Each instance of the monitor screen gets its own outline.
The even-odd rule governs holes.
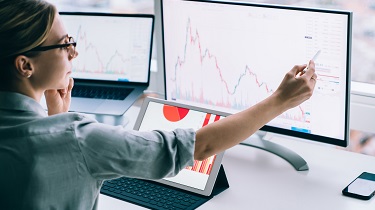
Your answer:
[[[79,13],[63,12],[60,13],[65,26],[77,43],[76,49],[79,55],[73,62],[72,76],[76,79],[97,80],[143,83],[148,82],[150,60],[152,48],[153,22],[153,16],[141,15],[136,15],[89,13]]]
[[[245,109],[259,102],[269,96],[275,91],[287,72],[296,64],[305,64],[319,52],[319,56],[315,58],[317,81],[313,95],[310,99],[298,106],[285,112],[260,129],[262,130],[346,147],[348,143],[349,123],[350,66],[351,48],[351,28],[352,12],[333,10],[247,3],[214,1],[165,0],[161,3],[165,77],[165,93],[166,99],[189,103],[232,113]]]

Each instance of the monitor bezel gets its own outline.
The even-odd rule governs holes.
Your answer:
[[[257,7],[292,10],[338,14],[347,15],[347,36],[346,73],[345,109],[344,138],[342,139],[335,138],[313,134],[305,133],[286,129],[268,125],[264,125],[260,130],[299,138],[307,140],[345,147],[349,146],[349,135],[350,129],[349,125],[350,113],[350,95],[351,73],[351,61],[352,39],[352,20],[353,14],[351,11],[334,9],[312,8],[296,6],[292,6],[273,4],[263,4],[259,3],[239,2],[217,1],[213,0],[211,1],[201,0],[180,0],[185,1],[201,3],[214,4],[222,4]],[[162,42],[164,74],[164,91],[165,99],[169,100],[167,92],[167,82],[165,50],[164,19],[164,9],[163,5],[166,0],[161,0],[160,6],[161,12],[161,26]]]

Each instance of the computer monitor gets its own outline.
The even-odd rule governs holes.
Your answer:
[[[285,112],[265,125],[261,130],[339,146],[347,146],[349,141],[349,111],[351,52],[351,40],[352,12],[346,11],[239,2],[176,0],[162,0],[161,5],[165,79],[165,99],[201,105],[227,112],[235,113],[259,102],[269,96],[275,91],[285,75],[294,65],[307,63],[320,50],[319,56],[315,59],[317,81],[313,95],[310,99],[298,106]]]

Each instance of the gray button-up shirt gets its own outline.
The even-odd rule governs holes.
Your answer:
[[[64,113],[48,117],[42,106],[33,99],[21,94],[0,91],[0,209],[8,209],[96,209],[100,187],[104,179],[110,179],[124,176],[151,179],[157,179],[167,176],[174,176],[182,169],[188,165],[193,165],[193,158],[195,138],[195,131],[191,129],[177,129],[172,132],[155,131],[149,132],[143,132],[127,130],[120,126],[112,126],[100,123],[83,114],[75,113]]]

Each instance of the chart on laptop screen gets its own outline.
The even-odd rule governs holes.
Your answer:
[[[271,95],[277,88],[286,73],[296,64],[305,64],[320,50],[320,55],[316,61],[316,72],[318,76],[314,94],[310,100],[282,114],[268,124],[292,130],[343,139],[345,118],[345,106],[347,57],[347,16],[329,13],[319,13],[311,11],[290,10],[262,7],[250,7],[235,5],[185,1],[165,1],[163,12],[163,25],[165,54],[166,86],[167,99],[192,103],[205,104],[216,108],[221,107],[226,111],[235,112],[251,106]],[[328,122],[325,115],[315,113],[325,112],[330,109]],[[332,126],[340,123],[342,126]]]
[[[147,82],[148,76],[148,70],[151,45],[152,20],[148,18],[135,17],[101,16],[77,16],[72,15],[68,16],[63,16],[65,25],[71,36],[76,40],[77,44],[76,48],[79,54],[77,58],[73,60],[73,71],[72,76],[75,78],[92,79],[133,82]]]
[[[145,113],[140,127],[139,128],[140,131],[148,131],[156,129],[161,130],[171,131],[177,128],[192,128],[196,130],[210,123],[220,120],[223,116],[192,110],[160,103],[150,102]],[[194,160],[194,165],[184,168],[177,176],[170,178],[164,178],[166,180],[187,186],[202,190],[204,190],[206,186],[216,156],[212,156],[203,161]],[[159,122],[156,125],[155,122]]]

